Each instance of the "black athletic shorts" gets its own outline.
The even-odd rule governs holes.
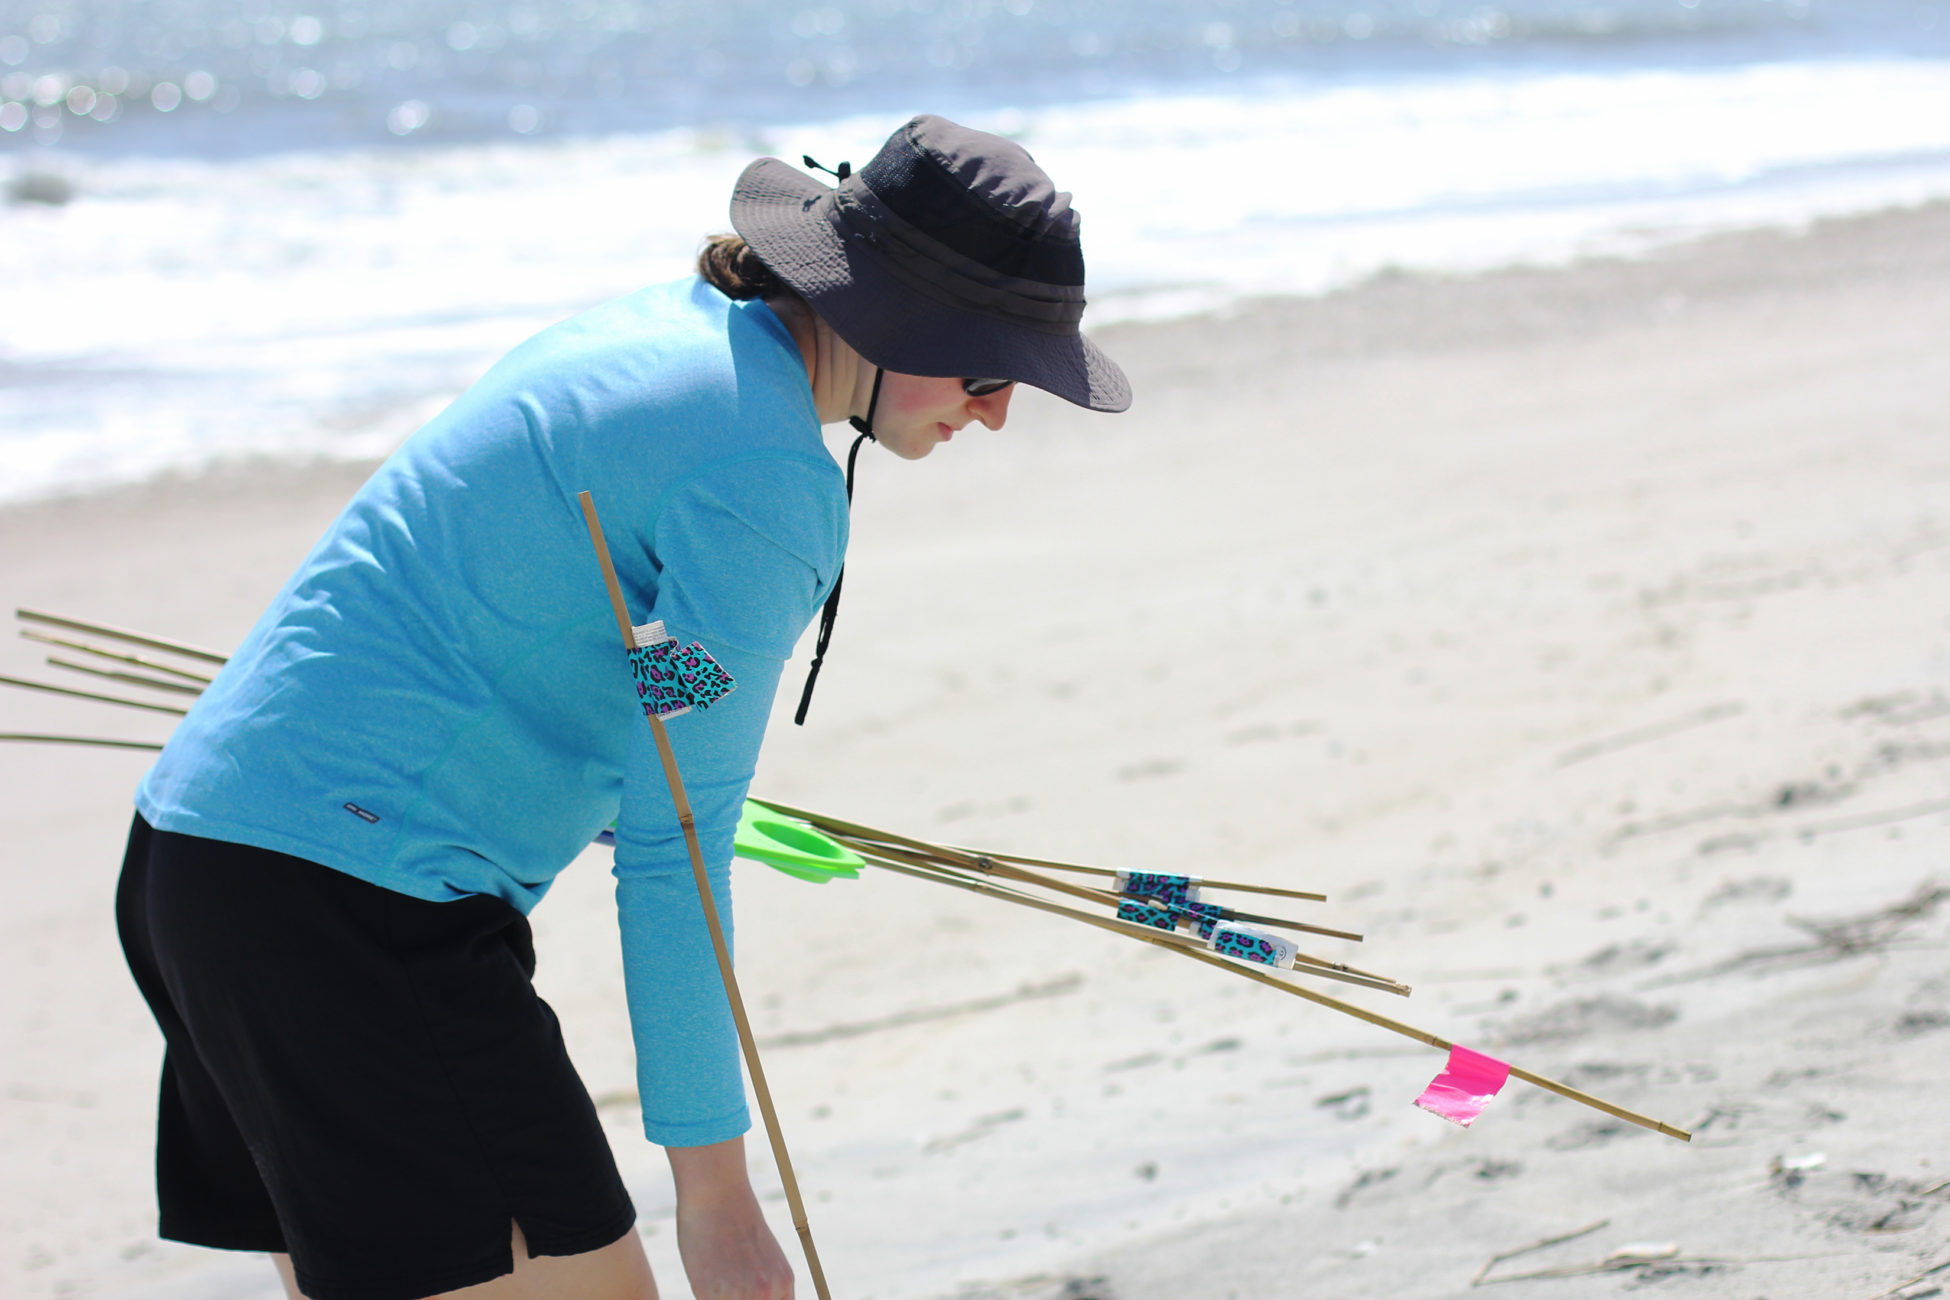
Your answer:
[[[533,991],[534,950],[526,919],[506,902],[483,895],[436,903],[396,893],[320,865],[271,851],[154,830],[137,815],[118,892],[117,920],[130,967],[166,1038],[158,1128],[157,1174],[161,1236],[198,1246],[290,1253],[301,1288],[314,1300],[410,1300],[487,1281],[512,1271],[510,1223],[519,1223],[532,1255],[578,1255],[615,1242],[631,1229],[635,1217],[592,1103],[568,1057],[554,1013]]]

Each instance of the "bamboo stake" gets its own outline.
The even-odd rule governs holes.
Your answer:
[[[1112,907],[1122,901],[1122,896],[1109,891],[1092,888],[1046,877],[1040,877],[1022,868],[977,856],[972,863],[961,868],[1008,880],[1038,884],[1056,893]],[[833,832],[834,839],[857,849],[887,849],[905,852],[916,851],[897,845],[882,845],[873,839]],[[930,854],[939,860],[960,866],[959,855],[953,859],[940,854]]]
[[[1175,933],[1143,927],[1071,908],[1010,889],[987,880],[966,877],[938,865],[863,854],[872,864],[897,873],[1007,900],[1051,914],[1081,921],[1092,926],[1165,948],[1182,951],[1197,945],[1197,941]]]
[[[901,850],[859,836],[828,830],[836,841],[863,854],[890,852],[897,854],[913,854],[913,860],[932,865],[943,863],[968,871],[980,871],[985,875],[998,875],[1007,881],[1016,881],[1055,893],[1115,907],[1126,898],[1104,889],[1088,889],[1019,867],[1012,867],[988,858],[976,858],[974,867],[962,867],[959,861],[936,854],[921,854],[915,850]],[[1362,937],[1345,930],[1333,930],[1269,916],[1251,916],[1236,912],[1222,920],[1255,920],[1271,926],[1286,926],[1292,930],[1303,930],[1358,942]],[[1310,966],[1383,980],[1388,988],[1399,988],[1395,981],[1383,975],[1374,975],[1322,957],[1308,957],[1305,952],[1296,954]],[[1154,926],[1145,926],[1145,930],[1154,930]]]
[[[1331,928],[1269,916],[1242,912],[1228,908],[1230,915],[1227,919],[1272,925],[1355,942],[1364,942],[1364,935],[1359,933],[1337,930]]]
[[[1081,911],[981,879],[958,874],[953,868],[927,861],[924,856],[897,850],[876,849],[855,845],[863,858],[875,865],[982,893],[1157,945],[1184,951],[1205,952],[1204,942],[1190,936]],[[1296,953],[1296,957],[1307,963],[1293,972],[1408,996],[1412,990],[1394,979]],[[1226,961],[1227,968],[1240,968]]]
[[[994,871],[1006,879],[1021,879],[1010,873],[1019,869],[1007,863],[1031,863],[1063,871],[1087,871],[1093,875],[1116,875],[1105,867],[1086,867],[1036,858],[1017,858],[1011,854],[990,854],[918,840],[892,832],[796,807],[770,799],[758,799],[766,808],[801,820],[847,842],[880,842],[939,856],[973,871]],[[1349,930],[1337,930],[1273,916],[1251,916],[1240,911],[1232,920],[1249,920],[1358,943],[1362,938]],[[1075,897],[1115,903],[1124,897],[1101,889],[1084,889],[1042,877],[1031,877],[1037,884]],[[1327,895],[1302,895],[1296,891],[1246,888],[1258,893],[1275,893],[1303,899],[1324,900]],[[1213,889],[1232,889],[1232,885],[1213,885]]]
[[[19,633],[23,638],[89,654],[105,659],[164,673],[206,686],[213,680],[211,676],[195,672],[140,655],[125,654],[86,643],[50,635],[33,628],[20,628]]]
[[[979,854],[996,860],[1057,870],[1114,877],[1117,873],[1114,869],[1082,865],[1002,853],[990,850],[963,849],[962,851]],[[1308,901],[1327,901],[1327,895],[1321,893],[1293,890],[1262,885],[1201,879],[1200,886],[1205,888],[1291,898]]]
[[[91,692],[82,691],[57,685],[0,675],[0,684],[33,690],[164,713],[180,717],[186,715],[187,710],[150,702]]]
[[[103,636],[219,665],[227,662],[227,657],[216,652],[189,644],[152,637],[125,629],[71,619],[39,611],[17,608],[16,617],[24,621],[35,622],[79,632]]]
[[[1079,886],[1034,873],[992,855],[978,854],[973,861],[973,869],[1004,878],[1033,883],[1047,889],[1115,907],[1126,899],[1125,894]],[[1228,914],[1221,919],[1254,922],[1356,942],[1364,941],[1361,934],[1281,918],[1238,912],[1234,909],[1226,909]],[[837,839],[856,847],[873,842],[861,837],[829,831]],[[957,855],[964,851],[954,850]]]
[[[779,812],[805,821],[828,833],[839,832],[949,855],[968,865],[978,867],[982,859],[1109,877],[1115,877],[1115,870],[988,851],[941,845],[920,841],[825,814],[762,798],[757,801]],[[1313,901],[1325,901],[1327,895],[1262,886],[1214,881],[1201,881],[1203,887],[1248,892]]]
[[[694,818],[665,725],[655,713],[645,710],[683,832],[719,970],[797,1232],[820,1300],[830,1300],[830,1295],[813,1239],[802,1199],[738,985],[695,828]],[[584,491],[577,496],[627,653],[637,650],[634,630],[590,492]]]
[[[146,750],[160,752],[164,746],[160,743],[50,734],[17,733],[0,733],[0,742],[53,743]]]
[[[46,662],[50,665],[127,684],[137,685],[159,690],[199,697],[203,687],[117,670],[100,668],[70,660],[54,655],[49,655]]]

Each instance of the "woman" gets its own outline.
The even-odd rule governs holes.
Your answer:
[[[411,1300],[428,1295],[655,1297],[627,1194],[548,1006],[534,995],[527,913],[560,870],[614,817],[619,916],[646,1136],[667,1148],[676,1185],[679,1247],[698,1296],[786,1297],[792,1274],[747,1184],[741,1135],[748,1126],[735,1041],[673,809],[616,646],[614,622],[575,501],[588,488],[601,510],[632,615],[706,646],[738,682],[734,694],[671,728],[719,898],[727,897],[731,842],[785,658],[839,580],[847,533],[847,484],[820,440],[820,425],[848,419],[900,457],[919,458],[972,422],[1001,429],[1016,381],[1107,411],[1129,405],[1122,372],[1079,334],[1084,268],[1070,201],[1014,143],[920,116],[834,190],[770,158],[748,167],[732,196],[734,228],[700,257],[701,278],[646,290],[564,322],[518,348],[383,465],[334,523],[193,710],[142,784],[117,910],[129,963],[167,1038],[157,1146],[161,1234],[183,1242],[274,1253],[288,1291],[321,1300]]]

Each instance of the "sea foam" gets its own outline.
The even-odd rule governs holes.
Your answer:
[[[382,453],[522,337],[587,305],[687,272],[701,236],[728,228],[725,199],[740,168],[756,154],[864,162],[893,123],[858,117],[754,131],[679,130],[579,140],[272,155],[236,161],[68,161],[75,201],[0,209],[0,272],[9,307],[0,323],[0,499],[21,500],[239,456],[360,458]],[[1321,294],[1394,268],[1447,274],[1637,252],[1707,231],[1797,223],[1950,195],[1950,61],[1889,60],[1307,83],[1265,81],[1227,93],[1134,98],[969,114],[970,123],[1018,137],[1079,202],[1093,294],[1086,325],[1205,311],[1254,294]]]

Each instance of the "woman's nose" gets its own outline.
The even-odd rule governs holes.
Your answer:
[[[1000,430],[1006,422],[1009,404],[1015,388],[1014,383],[1009,386],[982,397],[969,399],[969,408],[974,418],[991,430]]]

